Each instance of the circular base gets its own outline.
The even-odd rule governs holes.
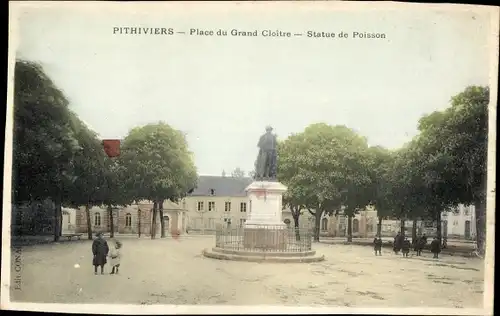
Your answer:
[[[228,250],[220,248],[212,248],[211,250],[207,249],[203,250],[203,255],[209,258],[221,260],[246,261],[251,262],[259,262],[282,263],[307,263],[323,261],[325,260],[324,255],[319,255],[314,251],[310,251],[295,253],[282,253],[278,252],[274,253],[272,252],[248,251]]]

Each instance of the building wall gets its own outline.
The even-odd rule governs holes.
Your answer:
[[[468,206],[460,205],[453,211],[443,214],[443,220],[445,223],[448,236],[452,237],[473,239],[476,234],[475,213],[475,209],[473,205]]]
[[[153,205],[150,203],[140,203],[135,205],[131,205],[123,208],[117,208],[113,209],[114,232],[121,234],[133,234],[150,236],[151,232],[152,218],[152,213]],[[91,207],[90,212],[91,228],[93,233],[100,232],[110,232],[110,224],[109,211],[101,207]],[[183,225],[182,214],[186,212],[179,210],[167,210],[164,210],[165,227],[166,234],[169,234],[175,230],[182,234],[185,230]],[[84,206],[75,211],[74,231],[78,233],[87,233],[87,220]],[[157,211],[156,232],[160,236],[161,230],[160,214]]]
[[[211,196],[188,196],[180,203],[187,210],[186,219],[186,227],[190,230],[197,230],[206,229],[211,230],[215,229],[216,225],[220,223],[227,223],[230,221],[232,227],[243,225],[244,221],[246,220],[250,205],[247,197]],[[198,202],[202,203],[200,211],[198,208]],[[241,203],[245,204],[246,208],[241,209]],[[209,210],[209,203],[214,207]]]

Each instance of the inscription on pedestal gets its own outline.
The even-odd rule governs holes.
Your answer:
[[[267,249],[280,250],[286,250],[286,235],[287,231],[284,229],[255,228],[245,228],[244,233],[244,247],[250,249],[259,249],[263,250]]]

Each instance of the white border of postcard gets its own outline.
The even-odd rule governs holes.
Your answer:
[[[4,161],[4,182],[2,244],[2,270],[1,309],[49,312],[116,314],[240,314],[244,313],[267,314],[296,314],[343,313],[386,314],[430,315],[442,314],[453,315],[478,315],[493,314],[494,247],[495,241],[495,198],[496,178],[496,113],[498,78],[499,26],[499,8],[492,6],[480,6],[453,4],[430,4],[387,2],[296,1],[256,2],[170,2],[166,3],[156,2],[131,2],[69,1],[65,2],[53,1],[40,2],[36,1],[11,1],[9,7],[9,37],[7,106]],[[268,306],[212,306],[190,305],[151,305],[101,304],[61,304],[39,303],[19,303],[10,301],[10,282],[11,250],[10,246],[11,200],[12,132],[13,124],[12,112],[13,100],[13,78],[18,27],[16,18],[22,9],[28,7],[50,8],[55,6],[60,7],[69,6],[92,11],[111,10],[115,12],[132,11],[154,11],[159,7],[167,7],[171,10],[203,10],[208,14],[214,10],[227,10],[227,8],[254,11],[302,10],[309,8],[324,10],[387,10],[391,9],[461,11],[489,13],[491,18],[490,51],[490,92],[488,149],[487,206],[487,245],[485,258],[484,309],[424,308],[368,308],[322,307]]]

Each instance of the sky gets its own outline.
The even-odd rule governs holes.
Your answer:
[[[487,85],[489,81],[489,46],[490,20],[484,12],[462,11],[385,9],[360,11],[291,6],[264,10],[262,5],[249,6],[235,5],[226,2],[223,7],[186,6],[161,10],[153,5],[131,8],[130,4],[119,7],[72,6],[62,5],[55,7],[37,5],[24,7],[17,20],[17,57],[41,63],[48,74],[70,99],[70,108],[103,138],[124,138],[131,128],[161,120],[185,132],[199,173],[205,175],[220,175],[224,169],[229,174],[235,167],[251,172],[258,151],[257,140],[269,124],[281,140],[311,124],[321,122],[348,126],[367,138],[370,145],[398,148],[417,134],[417,124],[420,116],[448,107],[450,99],[470,85]],[[309,38],[305,36],[288,38],[172,35],[113,35],[113,27],[173,27],[175,32],[197,28],[206,30],[235,29],[244,31],[281,30],[293,33],[318,32],[346,32],[351,38]],[[385,33],[386,39],[353,39],[352,32]]]

